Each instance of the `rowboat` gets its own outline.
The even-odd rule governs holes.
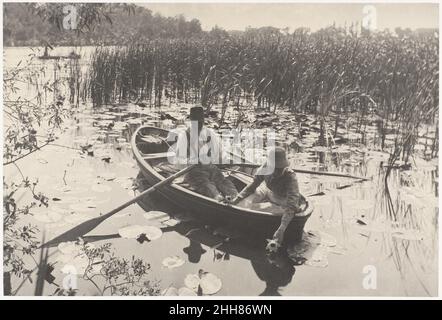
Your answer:
[[[258,235],[264,238],[271,238],[278,227],[281,219],[279,215],[269,212],[253,210],[217,201],[193,191],[184,179],[177,178],[173,183],[165,185],[158,189],[159,194],[173,204],[188,211],[199,220],[212,225],[220,225],[244,230],[249,235],[254,236]],[[131,143],[133,153],[142,174],[148,184],[153,185],[165,179],[171,174],[168,170],[167,161],[168,152],[170,147],[167,138],[173,137],[174,133],[167,130],[155,127],[143,126],[136,130],[132,136]],[[304,226],[313,211],[313,206],[307,202],[305,209],[290,222],[285,234],[284,243],[289,244],[299,241],[302,237]],[[223,171],[227,178],[231,180],[239,192],[254,178],[250,174],[224,167]]]

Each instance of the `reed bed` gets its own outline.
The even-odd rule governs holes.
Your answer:
[[[301,30],[287,35],[277,32],[247,32],[237,35],[206,34],[198,39],[162,39],[121,47],[99,47],[93,56],[84,92],[96,105],[131,102],[142,103],[151,106],[159,106],[166,100],[190,103],[201,103],[208,111],[215,104],[221,105],[222,117],[228,107],[233,106],[239,111],[247,106],[274,112],[280,109],[288,109],[297,113],[315,114],[321,122],[321,128],[326,117],[332,116],[336,120],[335,133],[348,114],[356,115],[358,130],[363,131],[366,120],[376,121],[381,131],[402,132],[398,137],[402,146],[418,136],[418,127],[425,122],[437,125],[438,101],[438,34],[412,34],[397,36],[386,31],[369,34],[358,34],[331,27],[312,33]],[[403,147],[402,153],[411,151]],[[385,139],[385,133],[382,138],[382,147]]]

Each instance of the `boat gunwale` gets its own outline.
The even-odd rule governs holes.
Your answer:
[[[194,191],[190,190],[175,183],[171,183],[171,184],[163,187],[175,189],[178,192],[182,192],[190,196],[203,200],[210,203],[210,205],[221,207],[224,209],[235,209],[235,211],[239,211],[255,217],[258,215],[262,217],[270,218],[279,218],[282,216],[268,212],[256,210],[240,207],[236,205],[220,203],[214,199],[208,197]],[[161,181],[167,179],[160,174],[153,168],[151,164],[144,159],[136,144],[138,135],[141,130],[148,130],[150,129],[158,131],[169,132],[168,130],[161,128],[149,126],[139,126],[133,134],[131,138],[131,142],[132,150],[137,161],[141,165],[152,175]],[[307,220],[311,215],[313,210],[312,205],[308,202],[308,207],[305,209],[311,211],[308,214],[300,216],[296,216],[292,219],[302,221]],[[247,175],[246,173],[243,174]]]

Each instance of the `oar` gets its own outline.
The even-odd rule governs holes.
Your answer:
[[[361,180],[366,181],[372,180],[372,178],[369,178],[351,175],[335,172],[316,171],[310,170],[298,169],[290,168],[293,172],[300,173],[318,175],[331,176],[349,178]],[[236,157],[240,158],[243,162],[239,163],[233,163],[232,165],[247,167],[257,168],[263,166],[260,164],[256,164],[249,161],[242,156],[230,151],[229,152],[229,153]]]
[[[118,212],[134,203],[148,194],[149,194],[161,187],[172,182],[175,179],[183,175],[192,169],[198,164],[194,164],[185,168],[165,179],[157,183],[141,193],[137,196],[114,209],[107,213],[98,217],[88,220],[58,236],[50,241],[42,245],[42,247],[45,247],[57,245],[61,242],[74,241],[83,236],[97,227],[102,222]]]

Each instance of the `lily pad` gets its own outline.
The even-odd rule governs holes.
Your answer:
[[[200,280],[199,276],[196,274],[189,274],[185,277],[184,282],[184,284],[190,289],[196,292],[197,291],[199,286]]]
[[[195,292],[198,292],[200,288],[203,295],[211,295],[217,293],[221,289],[222,285],[222,281],[218,277],[211,273],[205,272],[201,269],[198,274],[190,274],[185,277],[184,282],[187,287]]]
[[[148,220],[156,220],[162,222],[170,219],[170,217],[166,212],[158,211],[151,211],[144,213],[144,217]]]
[[[119,229],[118,231],[119,235],[123,238],[132,239],[138,239],[143,233],[150,241],[158,239],[162,236],[162,232],[161,229],[153,226],[132,225]]]
[[[173,227],[179,224],[181,222],[175,219],[169,219],[161,222],[163,223],[161,224],[167,225],[165,226]]]
[[[178,267],[182,266],[185,262],[183,259],[178,256],[172,256],[174,257],[169,257],[165,258],[162,262],[163,266],[169,269],[177,268]]]
[[[116,175],[114,173],[108,172],[110,173],[104,173],[99,176],[105,180],[110,181],[111,181],[116,179]]]
[[[178,296],[197,296],[197,294],[193,291],[190,289],[186,287],[183,287],[178,290]]]
[[[124,227],[118,230],[119,235],[123,238],[132,239],[137,239],[142,233],[143,235],[143,226],[137,225],[134,225],[130,226]]]
[[[85,254],[74,257],[61,268],[61,272],[65,274],[69,274],[80,275],[84,274],[89,264],[89,260]]]
[[[214,275],[210,273],[204,273],[201,277],[200,284],[203,294],[206,294],[211,295],[216,293],[221,289],[222,285],[222,283],[220,279]]]
[[[149,240],[155,240],[159,239],[162,235],[162,233],[161,229],[153,226],[145,226],[144,228],[144,232]]]

